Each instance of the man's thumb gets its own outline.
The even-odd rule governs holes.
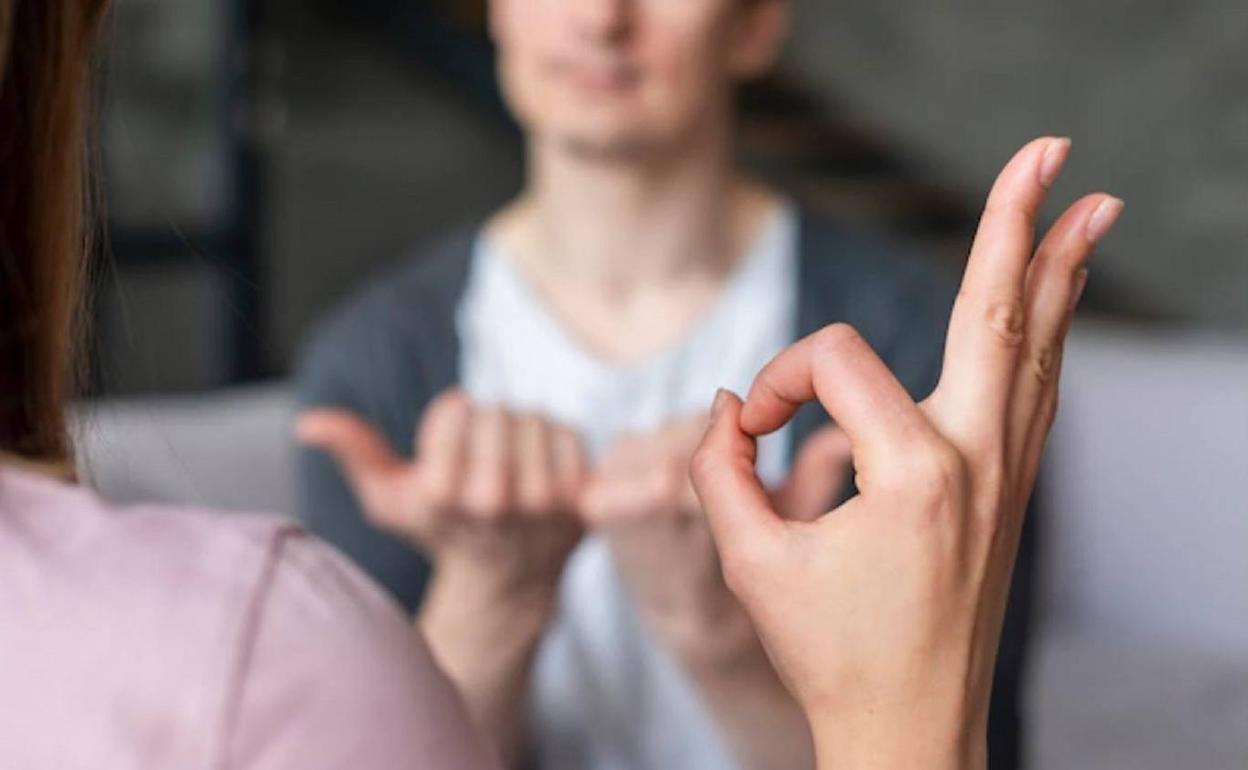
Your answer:
[[[375,515],[381,511],[373,503],[386,499],[392,482],[403,468],[403,464],[386,441],[370,423],[350,411],[339,409],[318,408],[301,413],[295,421],[295,435],[298,442],[324,450],[336,461],[361,500],[364,508]]]

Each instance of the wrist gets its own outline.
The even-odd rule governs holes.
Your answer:
[[[437,563],[417,620],[426,633],[441,635],[451,631],[459,642],[470,648],[503,649],[535,643],[552,616],[557,602],[557,586],[537,584],[470,562],[446,560]]]
[[[416,621],[435,660],[457,689],[478,731],[495,746],[507,767],[521,764],[527,740],[526,698],[535,655],[555,602],[513,590],[494,576],[465,572],[458,568],[437,570]]]
[[[496,559],[466,549],[449,551],[434,558],[433,583],[451,587],[466,600],[514,609],[548,610],[554,605],[561,581],[564,559],[552,560],[544,558],[525,559],[518,553],[505,553]]]
[[[770,662],[753,626],[748,617],[740,606],[733,602],[713,612],[693,610],[654,624],[662,627],[660,634],[665,637],[664,642],[682,666],[697,678],[736,676],[749,676],[761,670],[771,671]]]
[[[812,768],[814,759],[811,735],[804,713],[777,673],[763,645],[751,630],[748,641],[735,642],[687,659],[684,664],[724,738],[730,743],[741,767],[751,770],[788,770],[792,768]]]
[[[955,711],[938,715],[917,708],[898,711],[880,710],[865,705],[859,713],[810,713],[810,719],[818,770],[900,770],[919,767],[935,770],[984,770],[987,766],[985,720],[964,718]]]

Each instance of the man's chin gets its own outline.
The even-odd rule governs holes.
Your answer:
[[[587,133],[567,132],[558,137],[557,144],[565,153],[582,160],[609,163],[627,163],[651,160],[662,154],[662,143],[651,137],[621,134],[607,135],[591,135]]]

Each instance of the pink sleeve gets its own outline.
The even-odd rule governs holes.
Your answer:
[[[252,643],[238,667],[235,704],[228,739],[230,767],[239,770],[322,770],[354,767],[402,770],[485,770],[495,767],[472,729],[457,694],[433,662],[422,639],[393,603],[351,563],[309,535],[293,532],[279,541],[263,593],[257,597],[249,628]]]

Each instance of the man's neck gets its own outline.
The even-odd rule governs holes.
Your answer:
[[[740,177],[733,166],[727,142],[693,143],[688,151],[659,159],[612,159],[589,157],[536,140],[530,148],[529,182],[524,193],[491,226],[524,270],[579,284],[589,291],[610,296],[626,295],[645,288],[727,275],[775,203],[770,193]]]

